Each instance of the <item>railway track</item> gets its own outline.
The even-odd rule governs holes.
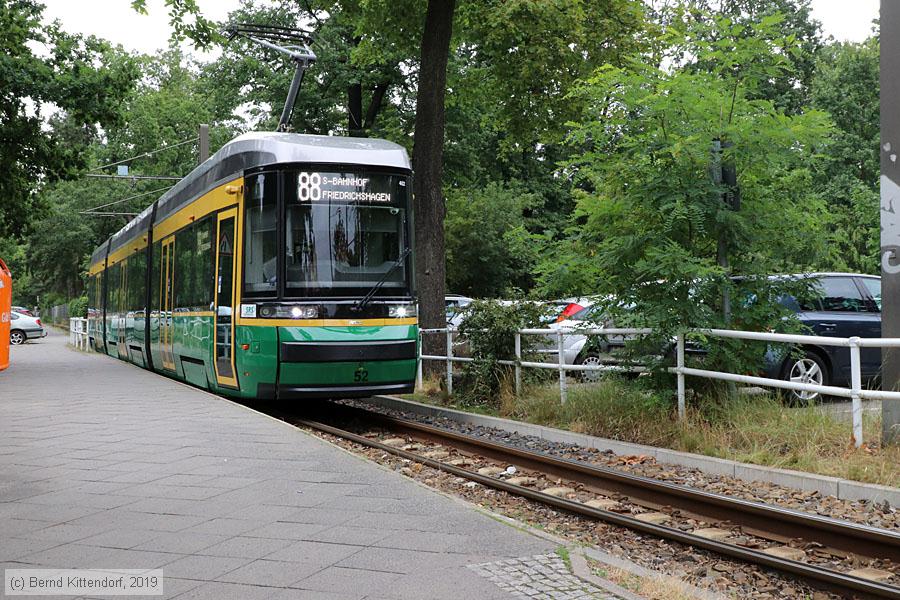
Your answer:
[[[857,598],[900,598],[900,587],[806,561],[787,543],[800,540],[840,559],[855,556],[888,560],[900,566],[900,533],[781,507],[716,494],[577,461],[526,450],[416,422],[341,404],[326,419],[352,420],[421,442],[455,450],[457,456],[464,456],[516,466],[518,478],[509,477],[493,468],[474,470],[465,468],[465,460],[454,460],[444,451],[417,452],[408,444],[398,444],[396,436],[387,443],[317,420],[282,414],[277,416],[293,423],[391,454],[477,483],[565,511],[789,574],[820,588]],[[739,527],[742,533],[781,544],[764,549],[727,541],[728,530],[709,527],[688,531],[665,524],[671,514],[696,519],[706,523]],[[563,483],[552,489],[539,490],[534,487],[535,477],[522,477],[529,471]],[[574,485],[582,492],[616,498],[592,502],[575,499]],[[620,502],[628,502],[652,512],[630,514],[612,508]]]

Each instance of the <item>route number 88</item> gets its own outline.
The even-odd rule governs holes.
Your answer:
[[[298,179],[298,199],[301,201],[318,201],[321,197],[321,177],[319,173],[300,172]]]

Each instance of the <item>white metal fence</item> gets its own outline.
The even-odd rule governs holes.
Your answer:
[[[688,367],[685,363],[685,332],[676,336],[676,364],[668,370],[676,376],[676,389],[679,420],[685,417],[685,376],[691,376],[775,388],[849,398],[853,404],[851,410],[854,444],[859,448],[863,443],[861,399],[900,399],[900,392],[863,389],[862,382],[860,348],[900,348],[900,338],[845,338],[714,329],[693,330],[693,332],[712,337],[781,343],[802,346],[848,347],[850,353],[851,387],[828,386]],[[641,371],[642,367],[609,364],[593,365],[577,365],[564,363],[564,337],[570,335],[596,335],[637,336],[653,333],[650,329],[621,328],[595,329],[561,329],[522,329],[515,334],[514,347],[515,360],[498,361],[504,365],[514,367],[516,393],[521,394],[522,368],[535,368],[559,370],[560,401],[565,402],[567,398],[567,371]],[[453,393],[453,363],[473,362],[473,358],[454,356],[453,340],[455,329],[420,329],[418,385],[422,380],[422,360],[444,361],[446,365],[446,382],[448,395]],[[522,361],[522,335],[556,336],[557,345],[557,363]],[[446,355],[422,355],[421,334],[442,334],[446,335]]]
[[[69,344],[80,350],[88,351],[90,348],[88,332],[88,322],[86,318],[69,318]]]

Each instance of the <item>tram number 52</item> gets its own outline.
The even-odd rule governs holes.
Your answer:
[[[316,201],[321,199],[321,175],[318,173],[300,172],[298,178],[298,199],[301,201]]]
[[[355,370],[354,376],[354,381],[358,383],[363,382],[368,382],[368,371],[364,367],[360,367]]]

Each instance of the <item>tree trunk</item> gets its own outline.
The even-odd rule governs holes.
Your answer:
[[[384,83],[380,83],[374,88],[365,119],[363,125],[366,130],[372,129],[377,115],[379,113],[382,106],[384,97],[387,90],[388,84]]]
[[[446,70],[450,45],[455,0],[429,0],[423,33],[417,98],[413,154],[415,206],[415,228],[416,250],[415,271],[418,290],[420,326],[424,328],[446,328],[445,301],[445,259],[444,226],[445,205],[442,193],[443,145],[444,140],[445,112]],[[443,336],[431,334],[424,336],[426,354],[440,354],[444,345]],[[428,374],[440,372],[440,364],[430,360],[423,365]]]
[[[348,89],[348,132],[350,136],[357,137],[363,135],[362,110],[362,88],[360,83],[352,83]]]

